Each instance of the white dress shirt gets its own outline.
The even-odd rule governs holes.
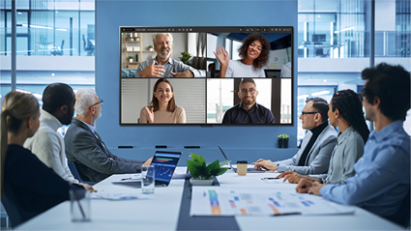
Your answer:
[[[45,110],[41,109],[40,122],[40,126],[38,130],[33,137],[27,139],[25,143],[24,142],[24,147],[30,150],[46,165],[51,168],[61,177],[65,180],[71,183],[78,183],[79,181],[74,178],[68,166],[65,151],[65,145],[63,137],[57,131],[62,125],[59,120]]]

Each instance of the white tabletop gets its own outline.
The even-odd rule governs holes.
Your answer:
[[[165,188],[156,188],[154,199],[145,199],[114,201],[95,199],[91,201],[92,212],[91,216],[92,222],[76,223],[70,221],[70,202],[64,202],[23,224],[15,230],[176,230],[184,184],[184,180],[172,180],[169,186]],[[359,230],[402,230],[399,226],[355,206],[355,214],[351,215],[325,216],[308,216],[298,215],[273,217],[239,216],[235,218],[241,230]],[[267,176],[273,177],[278,173],[249,173],[245,176],[238,176],[230,171],[218,178],[221,187],[240,186],[259,188],[275,188],[284,191],[294,191],[296,184],[280,183],[266,184],[259,178]],[[141,192],[141,189],[136,189],[115,185],[110,182],[121,180],[125,175],[114,175],[95,185],[95,189],[116,192]]]

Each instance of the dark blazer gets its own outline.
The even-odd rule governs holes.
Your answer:
[[[84,180],[98,182],[114,174],[134,173],[142,171],[141,170],[142,161],[129,160],[118,157],[113,154],[107,149],[105,144],[97,132],[93,133],[89,127],[81,121],[75,118],[74,118],[64,138],[66,155],[69,162],[75,162],[79,172]]]
[[[20,224],[64,201],[69,199],[69,183],[64,180],[52,169],[48,167],[42,162],[29,150],[17,145],[8,145],[4,168],[4,175],[3,188],[4,192],[2,200],[6,210],[10,217],[13,228]],[[82,186],[72,185],[76,189],[83,188]]]

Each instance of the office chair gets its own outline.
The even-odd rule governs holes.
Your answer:
[[[83,41],[83,50],[87,52],[87,56],[91,56],[93,55],[95,51],[95,47],[88,38],[86,43],[86,41],[84,33],[82,37]]]
[[[385,218],[403,227],[408,227],[408,226],[410,222],[410,190],[409,190],[400,207],[397,212],[390,216],[386,217]]]
[[[75,163],[76,162],[69,162],[68,165],[72,174],[73,174],[74,178],[78,180],[83,183],[90,184],[88,185],[93,185],[97,183],[97,182],[86,181],[84,180],[83,179],[80,174]]]

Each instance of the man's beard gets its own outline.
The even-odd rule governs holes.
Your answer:
[[[248,101],[249,100],[245,101],[247,100],[242,100],[242,104],[247,105],[251,105],[255,104],[256,100]]]
[[[160,53],[158,53],[158,56],[164,59],[168,58],[170,55],[171,54],[170,49],[166,49],[168,50],[168,54],[167,55],[163,55]],[[161,49],[161,51],[159,52],[161,52],[165,49]]]

